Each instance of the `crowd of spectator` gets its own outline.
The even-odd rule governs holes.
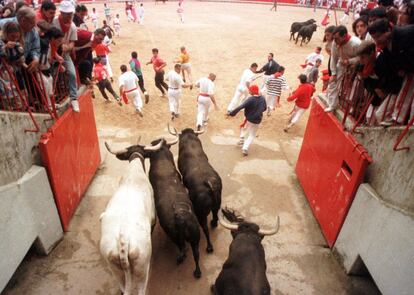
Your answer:
[[[329,26],[325,32],[326,50],[330,57],[328,68],[330,77],[327,87],[327,96],[328,106],[325,111],[330,112],[336,109],[339,101],[349,99],[350,95],[354,94],[356,85],[363,85],[364,91],[362,96],[353,98],[362,100],[368,97],[372,97],[369,101],[370,105],[366,114],[367,118],[373,124],[380,124],[386,126],[397,124],[407,124],[414,115],[413,88],[414,56],[414,1],[404,0],[398,8],[393,1],[385,0],[380,0],[376,8],[362,11],[359,18],[355,20],[352,27],[355,36],[351,36],[345,26]],[[343,89],[351,85],[347,92]]]
[[[23,2],[6,2],[0,11],[1,15],[0,24],[1,34],[0,43],[1,73],[8,73],[13,72],[20,91],[29,93],[33,96],[46,95],[50,105],[50,97],[53,92],[54,79],[62,72],[67,80],[72,109],[79,113],[78,92],[78,77],[81,84],[87,85],[91,82],[93,65],[92,50],[104,41],[106,34],[105,29],[98,29],[93,32],[89,31],[84,20],[88,13],[86,6],[82,5],[75,7],[72,1],[65,0],[60,2],[58,14],[56,5],[50,0],[42,1],[40,8],[36,11]],[[10,75],[1,75],[0,88],[1,93],[13,87],[3,87],[14,83],[6,81],[6,77],[11,80]],[[44,85],[44,92],[40,94],[40,87],[35,85]]]

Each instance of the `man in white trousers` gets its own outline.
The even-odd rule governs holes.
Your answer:
[[[181,96],[182,92],[182,88],[186,88],[188,87],[192,88],[192,84],[185,84],[180,74],[181,70],[181,64],[175,64],[174,69],[167,74],[168,90],[167,94],[169,103],[169,109],[171,113],[171,121],[179,117]]]
[[[199,93],[197,101],[197,105],[198,109],[196,127],[198,131],[207,123],[208,119],[209,110],[212,102],[216,109],[218,109],[215,98],[214,93],[214,83],[216,76],[214,73],[210,73],[208,77],[201,78],[196,82],[195,86],[199,88]]]
[[[233,97],[227,108],[227,115],[228,115],[242,102],[246,99],[249,93],[248,90],[250,84],[253,80],[258,67],[257,63],[252,63],[249,69],[244,70],[238,86],[237,87]]]
[[[122,73],[120,77],[118,78],[119,82],[120,91],[120,95],[123,99],[126,104],[128,100],[132,100],[136,109],[137,114],[141,117],[143,117],[142,109],[143,105],[139,89],[138,78],[134,72],[127,70],[127,65],[121,65],[120,69]]]
[[[250,97],[238,107],[231,112],[230,111],[230,116],[235,116],[240,110],[244,109],[245,120],[241,127],[240,140],[238,145],[242,145],[242,154],[247,157],[248,153],[248,150],[256,135],[259,126],[262,120],[263,116],[263,112],[265,112],[267,108],[265,98],[259,94],[259,87],[256,85],[250,85],[249,88]]]

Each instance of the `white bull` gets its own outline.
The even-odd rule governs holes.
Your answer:
[[[151,230],[155,223],[155,210],[153,194],[153,190],[144,169],[144,159],[141,153],[137,152],[132,152],[127,156],[130,163],[127,167],[119,187],[109,202],[104,213],[100,216],[101,224],[101,231],[100,250],[101,254],[106,261],[112,272],[117,278],[120,284],[120,289],[124,295],[138,294],[142,295],[146,293],[148,281],[152,249],[151,240]],[[112,152],[106,143],[107,148],[111,153],[116,154],[120,160],[123,155],[119,152]]]

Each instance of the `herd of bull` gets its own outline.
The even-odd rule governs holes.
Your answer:
[[[120,184],[101,216],[101,232],[100,251],[120,285],[121,292],[125,295],[136,294],[146,294],[152,250],[151,235],[157,215],[161,227],[178,249],[177,264],[182,263],[186,257],[186,243],[190,243],[195,264],[194,277],[200,278],[199,253],[200,225],[206,237],[208,254],[214,251],[209,235],[207,217],[212,212],[211,228],[217,227],[218,223],[231,231],[233,237],[228,256],[219,275],[211,289],[214,294],[270,294],[270,286],[266,276],[266,266],[264,250],[261,241],[265,235],[275,234],[279,227],[279,217],[275,227],[270,230],[260,229],[258,225],[244,220],[229,209],[220,209],[221,205],[222,182],[219,175],[210,164],[198,135],[204,132],[187,128],[178,133],[176,129],[171,130],[168,125],[168,130],[175,138],[169,141],[164,138],[159,138],[146,145],[137,144],[121,150],[115,151],[105,142],[106,148],[120,160],[129,161]],[[170,147],[179,142],[178,161],[178,172]],[[148,157],[150,161],[150,168],[147,178],[144,161]]]
[[[301,41],[300,45],[301,47],[304,41],[305,41],[306,45],[310,41],[313,35],[313,34],[317,29],[316,21],[313,19],[309,19],[308,21],[302,22],[296,22],[292,23],[290,33],[291,33],[289,41],[291,41],[293,37],[294,41],[295,39],[295,34],[297,33],[295,44],[297,44],[299,37],[301,37]]]

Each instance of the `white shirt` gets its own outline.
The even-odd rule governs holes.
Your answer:
[[[139,6],[138,10],[138,14],[141,16],[143,16],[145,12],[144,7],[143,6]]]
[[[138,78],[135,73],[132,72],[132,71],[128,71],[124,73],[118,78],[119,83],[119,87],[124,86],[124,91],[129,91],[133,89],[138,87]]]
[[[242,90],[246,90],[247,88],[246,82],[247,82],[251,83],[255,74],[250,70],[252,69],[245,69],[243,73],[241,78],[239,86]]]
[[[174,70],[168,71],[167,78],[169,88],[171,88],[180,89],[184,83],[184,82],[181,76]]]
[[[91,16],[91,20],[93,21],[97,21],[98,19],[98,13],[93,13],[92,11]]]
[[[214,94],[214,82],[209,79],[210,78],[205,77],[200,79],[196,82],[196,85],[199,85],[200,91],[200,93],[212,95]]]
[[[113,21],[113,25],[116,26],[116,25],[120,25],[120,21],[119,18],[115,17]]]
[[[76,25],[72,22],[71,24],[71,28],[69,30],[64,36],[64,42],[67,43],[71,42],[72,41],[77,41],[77,29]],[[58,17],[55,17],[52,22],[53,25],[57,28],[61,30],[62,30]]]
[[[310,54],[309,54],[306,60],[307,60],[307,63],[310,63],[315,64],[317,59],[320,59],[322,63],[324,58],[322,54],[319,54],[315,52],[314,52]]]

